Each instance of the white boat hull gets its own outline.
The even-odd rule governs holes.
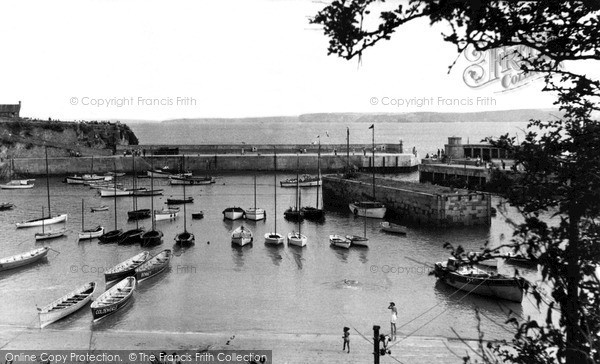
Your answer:
[[[81,309],[90,302],[95,292],[96,286],[95,282],[90,282],[69,294],[42,308],[38,314],[40,323],[40,328],[43,328]],[[62,309],[53,309],[71,295],[83,292],[93,287],[93,292],[77,303]]]
[[[179,214],[179,210],[171,210],[165,211],[167,210],[163,211],[155,211],[155,221],[172,220],[177,218]]]
[[[29,189],[34,187],[34,183],[29,183],[34,180],[30,180],[26,179],[27,180],[12,180],[9,182],[5,184],[0,185],[1,190],[2,189]]]
[[[366,208],[358,206],[354,203],[350,203],[349,206],[351,212],[356,216],[371,218],[383,219],[387,210],[386,206],[380,207]]]
[[[252,231],[247,228],[243,227],[245,226],[241,226],[234,230],[231,237],[231,239],[232,243],[240,246],[244,246],[253,242],[253,238]]]
[[[329,236],[330,244],[336,247],[342,248],[349,249],[351,245],[351,241],[350,240],[338,235],[331,235]]]
[[[305,181],[299,182],[297,187],[317,187],[321,185],[321,180],[315,180],[313,181]],[[294,189],[297,185],[296,181],[281,181],[280,183],[281,187],[294,187]]]
[[[356,236],[346,235],[346,239],[350,240],[352,246],[367,247],[368,247],[369,243],[368,245],[369,240],[365,237]]]
[[[303,247],[307,245],[307,238],[305,235],[297,233],[288,233],[287,237],[288,245]]]
[[[59,230],[41,233],[36,233],[35,236],[35,241],[52,239],[60,237],[66,234],[67,230],[63,228]]]
[[[133,194],[133,190],[124,190],[116,189],[118,190],[112,189],[100,189],[100,193],[101,197],[129,196]]]
[[[4,258],[0,259],[0,271],[17,268],[25,265],[30,264],[43,258],[47,255],[49,249],[47,246],[42,248],[36,249],[25,253],[19,254]]]
[[[279,245],[284,243],[284,238],[281,234],[275,233],[266,233],[264,236],[265,240],[265,244]]]
[[[112,180],[112,177],[108,177],[93,175],[86,175],[82,176],[75,176],[67,177],[66,179],[66,183],[69,184],[87,184],[91,183],[104,181],[108,181]]]
[[[103,226],[100,230],[88,232],[79,232],[78,235],[79,240],[92,239],[97,238],[104,234],[104,228]]]
[[[245,213],[246,219],[250,220],[257,221],[265,219],[265,210],[261,208],[248,208]]]
[[[62,214],[52,217],[43,219],[39,219],[16,223],[16,228],[20,228],[33,227],[45,225],[49,225],[63,222],[67,222],[68,218],[68,214]]]
[[[227,209],[223,211],[223,214],[225,219],[234,220],[240,219],[244,217],[245,211],[241,210],[227,210]]]

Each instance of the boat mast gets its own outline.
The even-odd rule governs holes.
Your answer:
[[[51,217],[50,197],[49,181],[49,177],[48,160],[47,147],[45,147],[45,158],[46,176],[46,180],[48,209],[49,213],[48,217]]]
[[[183,189],[183,198],[184,204],[183,202],[184,216],[184,233],[188,232],[187,231],[186,226],[186,207],[187,203],[186,198],[186,184],[184,180]],[[183,155],[183,162],[185,165],[185,155]],[[183,173],[185,173],[185,167],[183,167]]]
[[[44,234],[45,220],[46,219],[42,218],[42,234]],[[44,208],[42,205],[42,217],[44,217]]]
[[[372,177],[372,185],[373,201],[377,200],[376,199],[375,194],[375,151],[374,136],[374,132],[375,128],[373,123],[371,127],[372,129],[372,168],[373,172]]]
[[[132,155],[133,161],[132,159],[133,177],[132,185],[133,191],[133,206],[134,214],[136,213],[137,209],[137,175],[135,163],[135,151]],[[139,224],[137,216],[135,220],[136,222],[136,229],[139,229]]]
[[[299,190],[300,192],[299,185],[299,156],[297,153],[297,175],[296,182],[297,180],[296,187],[296,211],[298,215],[297,217],[298,223],[298,232],[300,238],[301,230],[300,221],[299,202]]]
[[[349,162],[349,127],[347,127],[347,173],[351,172],[350,171]]]
[[[114,222],[115,220],[114,226],[115,224],[115,229],[113,230],[117,230],[117,188],[116,165],[116,160],[113,159],[113,166],[115,174],[113,177],[114,193]]]
[[[82,231],[84,231],[84,200],[82,197]]]
[[[274,234],[278,233],[277,232],[277,166],[276,151],[276,147],[274,146],[273,145],[274,149]]]
[[[319,193],[321,177],[320,162],[320,157],[321,147],[320,136],[318,139],[319,146],[318,144],[318,174],[317,185],[316,204],[316,209],[319,209]]]
[[[155,229],[155,221],[154,202],[153,204],[154,198],[153,178],[154,174],[154,160],[152,157],[151,162],[151,169],[153,172],[151,175],[151,195],[152,193],[151,200],[152,227],[152,231],[156,230]]]
[[[254,209],[256,215],[256,173],[254,176]]]

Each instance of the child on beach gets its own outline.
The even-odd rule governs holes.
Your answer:
[[[347,352],[349,353],[350,349],[349,327],[344,327],[343,332],[343,336],[342,336],[344,341],[343,344],[343,350],[345,350],[347,346]]]

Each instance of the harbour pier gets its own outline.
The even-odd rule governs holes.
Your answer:
[[[429,184],[424,184],[377,177],[375,181],[375,200],[384,203],[388,209],[386,215],[410,223],[441,227],[449,227],[483,225],[489,225],[491,221],[491,197],[488,193],[461,189],[457,189]],[[373,188],[371,175],[363,175],[350,179],[341,176],[329,175],[323,177],[323,201],[326,209],[348,209],[348,203],[354,201],[371,200]]]

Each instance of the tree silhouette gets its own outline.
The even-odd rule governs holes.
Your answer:
[[[360,58],[368,48],[388,39],[405,24],[419,18],[428,18],[431,24],[441,24],[448,30],[442,35],[444,40],[455,45],[458,53],[468,51],[483,52],[502,47],[511,47],[504,57],[511,57],[525,73],[538,73],[545,81],[541,91],[554,93],[561,114],[554,120],[530,120],[525,140],[519,143],[507,135],[487,140],[513,154],[521,172],[513,174],[512,184],[503,190],[508,202],[518,208],[525,218],[524,223],[515,226],[514,236],[509,246],[516,252],[524,252],[541,265],[543,282],[551,287],[550,296],[544,295],[536,284],[527,285],[528,291],[546,311],[546,320],[540,322],[530,319],[520,322],[510,319],[516,330],[512,341],[490,346],[497,357],[479,356],[485,362],[503,360],[515,363],[600,363],[600,286],[598,273],[600,258],[600,229],[598,225],[600,210],[600,125],[593,116],[600,108],[600,82],[590,76],[570,70],[600,60],[600,0],[566,1],[461,1],[455,0],[409,1],[399,5],[389,5],[389,10],[373,11],[387,4],[376,0],[335,0],[310,19],[313,24],[320,24],[329,40],[328,52],[346,59]],[[497,248],[487,251],[483,258],[500,252]],[[553,219],[541,218],[543,213],[551,213]]]

